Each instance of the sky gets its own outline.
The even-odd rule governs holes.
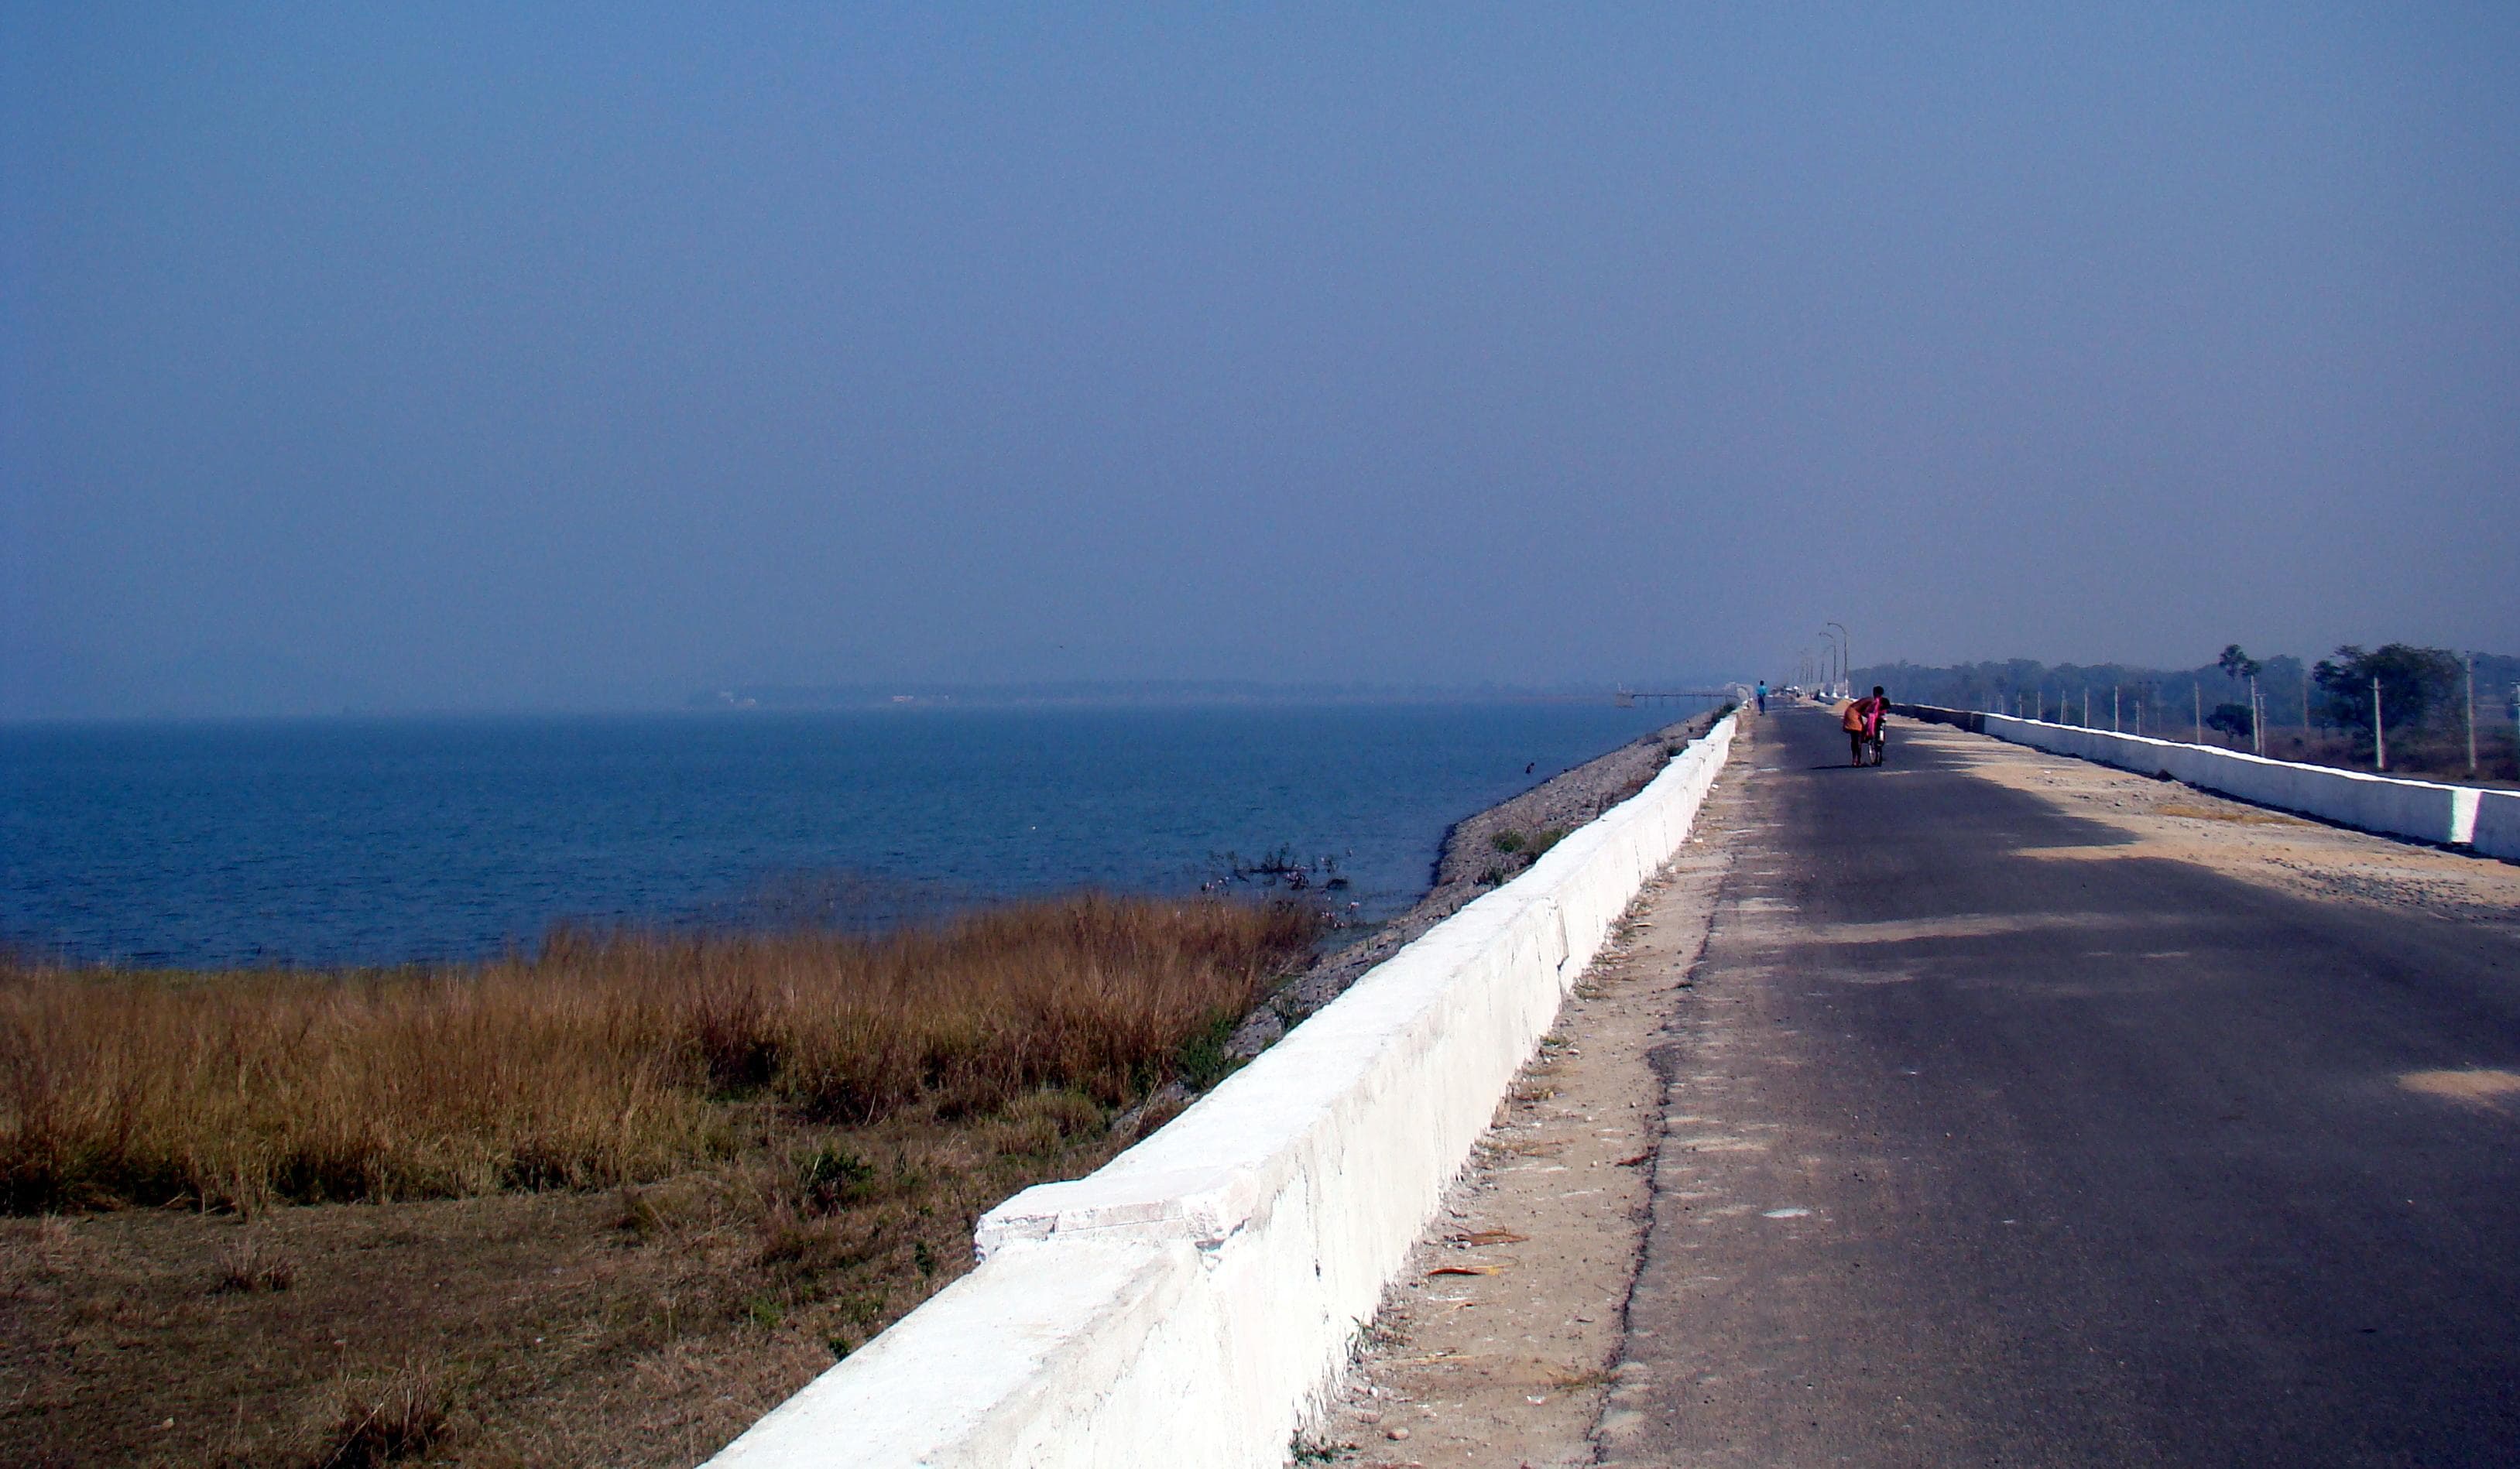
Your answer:
[[[1549,686],[1788,675],[1828,619],[1848,625],[1857,663],[2010,657],[2194,666],[2233,640],[2262,654],[2390,641],[2520,650],[2520,6],[2487,5],[824,6],[149,6],[0,0],[0,717],[643,706],[728,685],[1176,680]]]

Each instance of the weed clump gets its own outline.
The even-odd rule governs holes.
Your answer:
[[[218,1261],[218,1292],[286,1291],[295,1283],[296,1263],[256,1235],[248,1232],[219,1253]]]
[[[1490,844],[1503,860],[1489,865],[1479,875],[1477,881],[1481,887],[1498,887],[1519,873],[1569,834],[1569,827],[1548,827],[1530,835],[1511,827],[1491,833]]]
[[[826,1215],[864,1198],[870,1193],[877,1173],[873,1165],[852,1152],[828,1143],[808,1156],[800,1169],[799,1193],[807,1211]]]
[[[366,1469],[421,1455],[444,1437],[449,1423],[449,1402],[441,1375],[423,1366],[407,1365],[381,1378],[345,1381],[338,1389],[339,1410],[330,1445],[315,1460],[316,1469]]]

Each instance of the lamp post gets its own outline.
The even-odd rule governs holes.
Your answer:
[[[2471,651],[2466,658],[2466,694],[2465,715],[2468,776],[2472,781],[2476,777],[2477,765],[2475,727],[2475,655]]]
[[[1841,682],[1851,681],[1851,636],[1843,624],[1832,621],[1826,625],[1836,630],[1841,640]],[[1842,691],[1852,697],[1852,683],[1847,683]]]
[[[2385,734],[2382,716],[2381,688],[2379,677],[2374,676],[2371,682],[2373,712],[2373,730],[2375,744],[2375,772],[2386,774]]]

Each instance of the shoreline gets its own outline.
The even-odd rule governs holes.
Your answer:
[[[1326,952],[1243,1018],[1226,1043],[1226,1055],[1235,1062],[1248,1061],[1355,983],[1363,974],[1495,885],[1527,866],[1546,847],[1532,839],[1574,831],[1642,788],[1681,749],[1706,734],[1731,707],[1727,704],[1643,734],[1450,824],[1441,839],[1428,886],[1414,903],[1350,944]],[[1509,832],[1523,838],[1511,852],[1501,849],[1495,839]],[[1149,1098],[1149,1109],[1159,1107],[1161,1098]]]

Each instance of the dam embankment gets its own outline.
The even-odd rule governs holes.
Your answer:
[[[1735,724],[1724,718],[1635,792],[1373,965],[1320,1011],[1170,1123],[1092,1176],[1027,1189],[986,1215],[976,1233],[981,1265],[778,1408],[710,1462],[722,1469],[766,1469],[843,1462],[870,1465],[1277,1464],[1334,1378],[1383,1290],[1565,996],[1641,886],[1680,846],[1729,751]]]

